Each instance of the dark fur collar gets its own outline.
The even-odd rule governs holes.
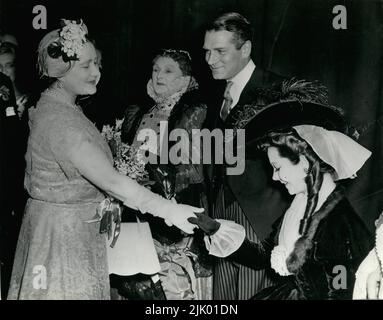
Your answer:
[[[306,234],[298,239],[295,244],[295,248],[286,261],[287,267],[290,272],[295,274],[305,263],[309,253],[313,247],[313,239],[316,233],[319,223],[328,216],[328,215],[334,208],[344,197],[344,192],[343,187],[337,186],[323,204],[321,208],[313,215],[311,223],[309,228]]]
[[[174,107],[171,112],[168,121],[168,128],[169,132],[175,128],[178,128],[177,122],[184,117],[187,117],[188,113],[188,109],[205,108],[205,105],[201,101],[201,97],[198,90],[194,89],[185,93],[180,99]]]

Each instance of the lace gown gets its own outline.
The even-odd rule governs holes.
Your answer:
[[[43,93],[36,109],[31,111],[31,129],[26,156],[26,165],[25,185],[30,197],[27,204],[18,243],[8,299],[110,299],[110,294],[105,237],[99,233],[99,222],[88,223],[95,215],[98,205],[104,198],[103,193],[81,175],[69,159],[68,155],[77,150],[79,145],[85,141],[91,142],[104,151],[108,159],[112,162],[111,152],[96,128],[85,116],[80,109],[49,93]]]

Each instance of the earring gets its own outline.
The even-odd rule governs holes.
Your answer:
[[[309,171],[308,168],[304,168],[305,175],[306,173],[307,175]]]

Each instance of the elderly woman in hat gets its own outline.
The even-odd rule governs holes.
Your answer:
[[[63,20],[62,28],[49,33],[41,40],[38,50],[38,63],[41,74],[49,86],[42,94],[31,117],[31,129],[26,158],[27,164],[25,178],[25,184],[30,196],[27,205],[19,238],[9,294],[9,299],[110,299],[110,292],[106,251],[106,239],[99,231],[100,222],[94,216],[107,194],[120,200],[127,206],[155,215],[180,228],[187,233],[192,233],[194,226],[188,222],[186,218],[195,216],[193,211],[204,211],[187,205],[177,204],[151,192],[128,177],[118,173],[113,167],[113,161],[110,149],[96,128],[84,115],[76,102],[77,96],[95,94],[100,75],[96,51],[93,45],[87,38],[87,27],[81,22]]]
[[[278,219],[274,225],[274,232],[258,245],[246,239],[244,229],[234,222],[222,220],[213,220],[203,215],[198,214],[198,219],[193,218],[189,220],[196,223],[211,237],[205,239],[210,254],[220,257],[226,257],[255,269],[269,267],[274,271],[276,278],[276,285],[263,289],[253,298],[261,299],[351,299],[356,270],[365,255],[372,248],[370,233],[347,199],[339,181],[353,178],[372,153],[343,133],[344,123],[338,110],[325,104],[325,95],[323,90],[303,81],[284,82],[279,99],[283,102],[277,102],[261,108],[257,105],[249,106],[254,112],[248,112],[240,119],[246,130],[247,141],[246,148],[254,148],[256,144],[265,152],[273,170],[273,180],[283,184],[290,195],[294,196],[292,203],[282,218]]]

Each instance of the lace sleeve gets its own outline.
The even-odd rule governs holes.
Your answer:
[[[226,220],[218,219],[216,220],[221,224],[217,232],[210,236],[205,235],[204,239],[206,247],[209,252],[209,254],[218,257],[224,258],[228,256],[238,250],[244,241],[246,236],[244,227],[232,221]]]

